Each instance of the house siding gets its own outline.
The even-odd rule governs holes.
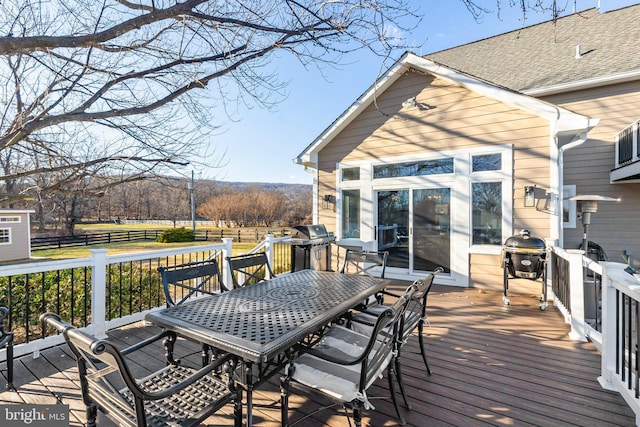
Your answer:
[[[635,259],[640,261],[640,240],[636,231],[640,228],[640,196],[640,183],[610,184],[609,175],[615,161],[615,135],[624,128],[634,121],[640,119],[640,82],[636,81],[553,96],[544,99],[582,114],[601,119],[599,125],[590,132],[588,141],[580,147],[566,152],[564,163],[564,185],[576,185],[576,194],[592,194],[620,198],[621,202],[600,202],[598,208],[598,212],[593,214],[589,228],[589,239],[601,245],[611,261],[622,262],[620,254],[624,250],[630,251]],[[564,233],[564,248],[576,248],[581,245],[583,228],[579,218],[574,229],[565,228]]]
[[[318,195],[321,200],[323,194],[336,194],[336,165],[341,162],[353,162],[445,151],[478,149],[508,144],[513,146],[513,194],[504,194],[505,199],[513,196],[512,216],[509,220],[514,229],[505,231],[509,236],[523,228],[529,228],[535,236],[548,237],[551,225],[549,214],[523,206],[524,185],[533,185],[548,189],[550,182],[550,142],[548,121],[501,102],[482,96],[442,79],[415,72],[408,72],[377,98],[376,105],[369,106],[318,154]],[[472,256],[464,274],[471,278],[470,286],[489,287],[501,286],[500,257],[494,253],[493,255]],[[330,209],[323,209],[319,200],[318,219],[331,230],[337,231],[336,214]],[[401,103],[414,96],[422,108],[403,108]],[[470,251],[467,237],[462,243],[456,241],[454,250]]]

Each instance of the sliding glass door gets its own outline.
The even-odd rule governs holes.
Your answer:
[[[402,190],[377,191],[377,216],[378,220],[376,229],[377,245],[379,251],[388,251],[389,254],[387,262],[387,266],[409,269],[409,215],[410,207],[409,190],[404,189]]]
[[[413,261],[412,270],[423,271],[433,271],[436,267],[441,266],[448,272],[450,268],[450,254],[451,250],[450,227],[450,188],[437,188],[435,189],[421,189],[413,190],[412,231],[412,257]]]
[[[377,220],[376,235],[378,251],[384,250],[389,251],[388,266],[408,269],[412,271],[431,271],[441,265],[448,272],[450,267],[450,188],[432,188],[430,189],[406,189],[377,191]]]

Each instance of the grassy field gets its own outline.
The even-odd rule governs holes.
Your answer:
[[[135,241],[133,242],[122,242],[107,244],[69,248],[45,250],[33,251],[31,257],[39,259],[62,259],[90,257],[90,249],[108,249],[108,255],[166,249],[178,247],[195,246],[212,244],[215,242],[211,242],[161,243],[150,241]],[[91,224],[76,228],[77,234],[81,234],[89,232],[100,232],[128,230],[163,229],[172,227],[155,224]],[[256,246],[257,242],[233,242],[233,255],[247,252]],[[220,230],[213,228],[200,228],[197,230],[202,231],[207,229],[212,230]]]

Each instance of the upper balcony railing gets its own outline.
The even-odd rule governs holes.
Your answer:
[[[615,163],[614,168],[611,172],[610,177],[610,182],[638,182],[640,179],[640,119],[625,128],[616,135],[615,140]]]

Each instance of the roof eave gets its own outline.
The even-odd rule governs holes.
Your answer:
[[[327,128],[293,160],[294,163],[308,167],[315,167],[315,160],[311,153],[317,153],[325,146],[347,126],[366,108],[373,102],[376,96],[383,92],[399,78],[407,68],[405,64],[406,57],[411,53],[407,52],[391,67],[365,92]]]
[[[497,86],[452,69],[428,59],[407,52],[372,86],[344,112],[302,152],[294,159],[294,163],[311,167],[315,167],[317,153],[324,147],[350,123],[384,91],[390,86],[408,69],[413,68],[439,77],[484,96],[492,98],[548,120],[553,123],[554,137],[560,133],[578,135],[591,129],[591,124],[594,119],[575,113],[552,104],[521,93]]]
[[[544,87],[522,90],[522,93],[527,95],[536,97],[553,95],[567,92],[580,90],[627,82],[640,80],[640,70],[633,70],[631,71],[593,78],[548,86]]]

